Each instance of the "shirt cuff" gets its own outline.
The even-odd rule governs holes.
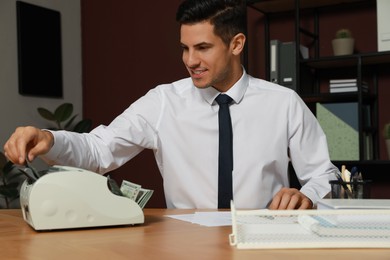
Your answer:
[[[44,131],[46,131],[50,132],[53,136],[54,140],[53,141],[53,145],[49,151],[45,154],[40,157],[46,161],[51,162],[55,162],[59,156],[62,150],[63,145],[64,141],[64,137],[56,131],[48,130],[44,129]]]

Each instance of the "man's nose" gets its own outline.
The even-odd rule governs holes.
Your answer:
[[[188,52],[185,58],[185,62],[188,67],[194,67],[198,65],[199,65],[200,61],[198,55],[197,56],[196,52],[192,51],[188,51]]]

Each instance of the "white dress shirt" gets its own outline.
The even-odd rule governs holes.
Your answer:
[[[163,180],[167,208],[218,208],[218,105],[214,100],[219,93],[215,88],[197,89],[189,77],[169,84],[159,85],[135,102],[107,126],[100,125],[88,134],[80,134],[62,131],[53,132],[55,139],[55,144],[45,158],[53,163],[75,166],[101,173],[105,173],[121,166],[146,148],[153,150]],[[289,186],[288,165],[290,158],[302,186],[301,191],[315,203],[330,191],[329,179],[332,172],[336,169],[329,159],[326,138],[315,117],[296,93],[290,89],[250,76],[244,72],[243,77],[226,93],[234,100],[230,107],[233,131],[233,147],[234,159],[233,182],[234,203],[237,208],[265,208],[280,189]],[[131,175],[127,178],[131,181]]]

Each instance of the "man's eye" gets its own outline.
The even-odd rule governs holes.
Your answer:
[[[209,46],[199,46],[198,49],[199,50],[203,51],[209,49]]]

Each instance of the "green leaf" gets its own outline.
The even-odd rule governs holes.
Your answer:
[[[77,114],[72,116],[73,110],[73,104],[69,103],[65,103],[58,106],[55,110],[54,114],[48,110],[43,108],[38,108],[38,111],[42,117],[48,120],[56,122],[57,127],[52,130],[59,130],[59,129],[72,131],[81,133],[88,132],[92,129],[92,121],[88,119],[82,120],[75,125],[72,130],[71,129],[72,125],[73,125],[75,120],[78,115]],[[65,126],[61,124],[66,121]]]
[[[7,159],[4,154],[0,152],[0,170],[4,169],[3,168],[7,163]]]
[[[1,179],[0,192],[0,198],[5,199],[7,209],[9,207],[9,203],[14,200],[19,198],[19,187],[21,182],[25,180],[25,178],[21,178],[22,174],[17,166],[10,161],[8,161],[4,154],[0,152],[0,165],[1,163],[0,172]]]
[[[21,179],[20,180],[21,176],[25,176],[24,175],[20,170],[19,168],[15,166],[12,162],[9,161],[2,169],[3,178],[2,176],[2,178],[4,186],[8,186],[12,183],[19,183],[25,180],[25,178]]]
[[[10,183],[12,184],[7,184],[7,186],[4,185],[0,185],[0,194],[8,198],[17,198],[19,196],[19,192],[17,188],[19,184],[17,183]]]
[[[390,139],[390,123],[386,123],[388,124],[385,124],[384,129],[384,135],[385,139]]]
[[[75,115],[65,124],[64,128],[67,129],[70,127],[77,116],[77,114]]]
[[[14,173],[18,172],[20,170],[10,161],[9,161],[3,166],[2,170],[3,169],[5,175],[13,172]]]
[[[9,173],[8,172],[7,178],[7,182],[9,182],[9,183],[14,181],[16,180],[18,182],[22,181],[18,179],[22,176],[24,176],[24,174],[22,172],[18,171],[17,172]]]
[[[40,115],[45,119],[49,120],[50,121],[54,121],[56,120],[54,114],[50,111],[44,108],[40,107],[37,110]]]
[[[54,113],[55,120],[58,122],[63,122],[70,118],[73,112],[73,105],[70,103],[64,103],[57,108]]]
[[[91,130],[92,126],[92,120],[88,119],[83,119],[85,120],[82,120],[76,124],[73,130],[75,132],[82,133],[89,132]]]

